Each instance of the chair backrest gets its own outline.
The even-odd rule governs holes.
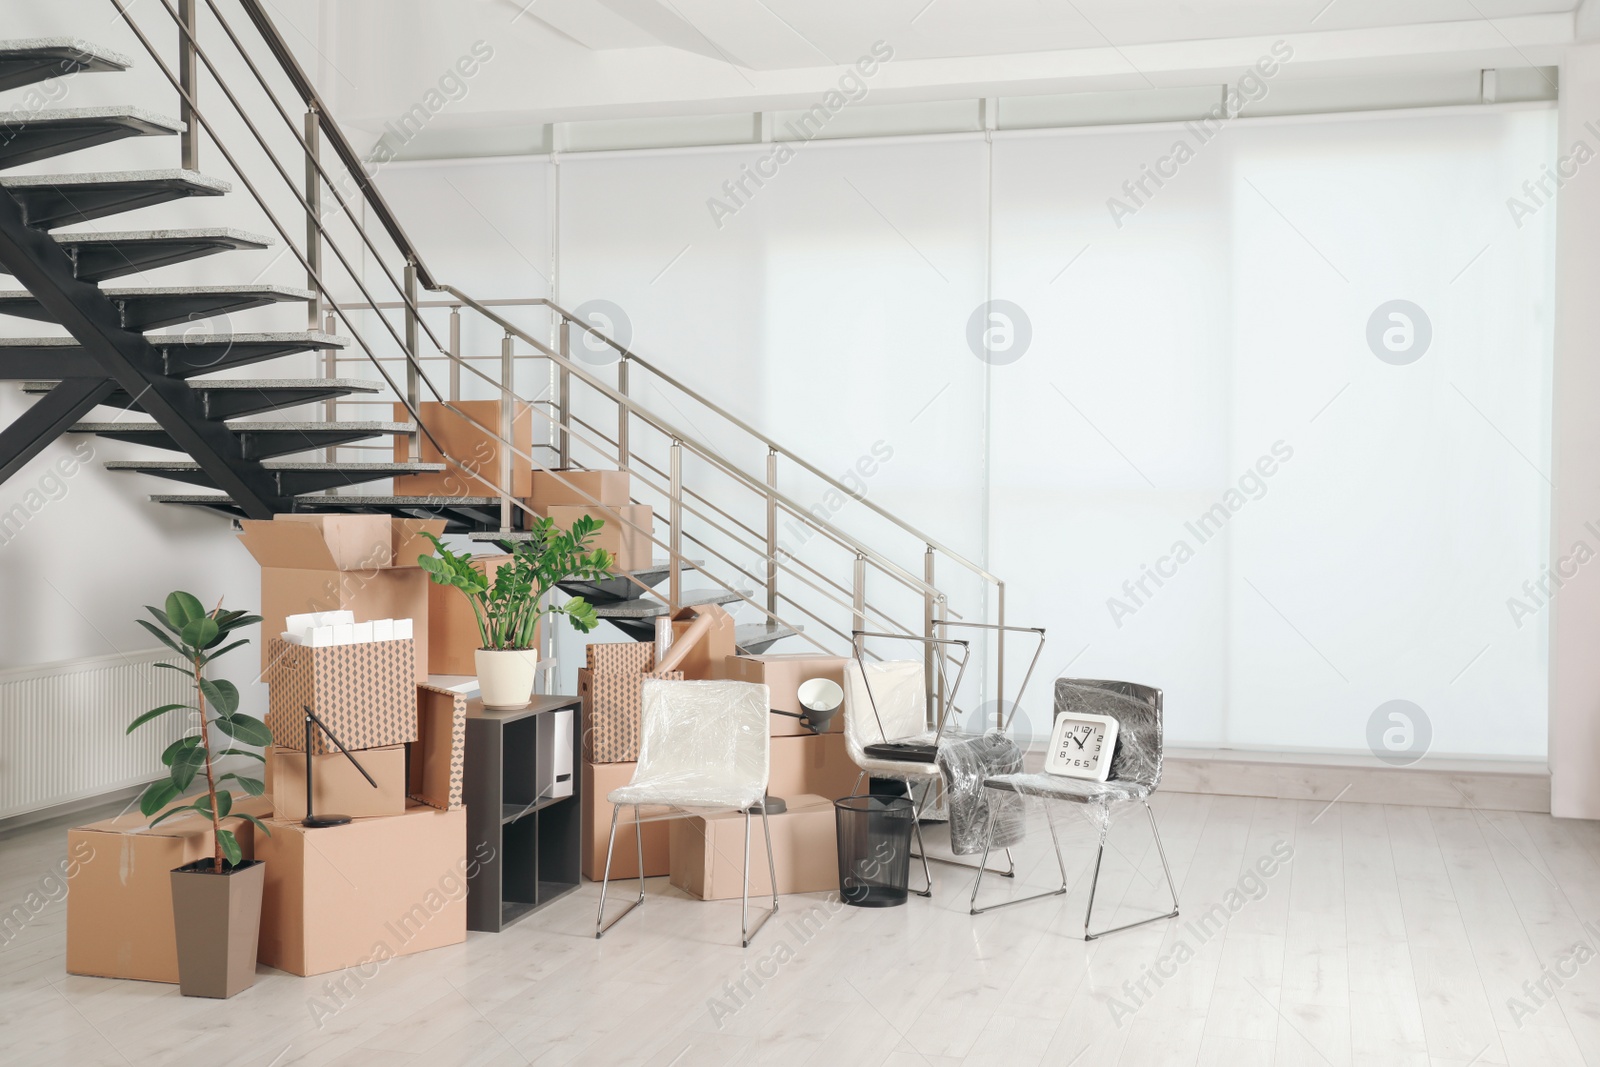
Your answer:
[[[1124,681],[1059,678],[1055,681],[1054,714],[1058,716],[1067,711],[1111,716],[1119,722],[1118,739],[1109,776],[1111,780],[1140,783],[1155,791],[1161,776],[1163,753],[1163,695],[1160,689]]]
[[[676,804],[744,807],[758,802],[765,794],[770,774],[769,693],[766,685],[731,681],[680,681],[646,678],[641,685],[641,745],[632,785],[649,785],[681,799]]]
[[[861,662],[852,658],[847,660],[844,673],[844,699],[842,708],[847,747],[853,759],[859,763],[866,745],[906,739],[927,732],[927,705],[924,667],[921,662],[908,660],[867,664],[864,674]]]

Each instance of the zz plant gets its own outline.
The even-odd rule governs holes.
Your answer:
[[[552,518],[538,519],[530,528],[530,539],[516,543],[511,560],[497,568],[492,582],[473,564],[473,555],[450,552],[438,537],[427,533],[439,555],[419,557],[419,564],[437,584],[451,586],[462,592],[472,605],[483,650],[529,649],[534,646],[534,633],[546,596],[561,582],[573,579],[598,580],[610,577],[614,559],[606,549],[588,549],[604,521],[585,515],[577,519],[569,530],[560,530]],[[548,605],[548,611],[566,615],[576,630],[586,634],[600,624],[594,606],[577,595],[560,604]]]
[[[196,729],[167,747],[161,759],[170,769],[169,777],[151,784],[142,795],[139,806],[146,817],[161,813],[150,823],[152,827],[178,813],[194,810],[212,821],[215,847],[215,874],[241,862],[242,852],[233,832],[220,825],[232,812],[232,794],[221,784],[233,779],[251,797],[265,793],[263,781],[232,772],[215,775],[213,757],[242,756],[265,762],[260,753],[232,746],[213,753],[209,738],[216,732],[241,745],[260,747],[271,744],[271,733],[261,720],[239,713],[240,693],[230,681],[205,677],[207,665],[224,654],[249,643],[247,637],[225,643],[235,630],[262,622],[261,617],[241,611],[222,611],[221,602],[209,614],[190,593],[178,591],[167,596],[163,609],[146,606],[160,626],[143,619],[136,620],[186,662],[185,666],[163,661],[154,665],[189,675],[195,690],[194,703],[167,704],[143,713],[128,728],[127,733],[172,712],[195,712]],[[203,768],[206,790],[191,802],[161,811],[188,790]],[[264,833],[271,834],[263,822],[251,814],[237,813]]]

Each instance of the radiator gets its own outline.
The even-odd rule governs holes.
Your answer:
[[[154,781],[164,773],[160,754],[189,727],[188,712],[173,712],[127,736],[126,727],[140,714],[163,704],[192,702],[193,686],[181,673],[154,667],[155,662],[179,662],[169,650],[155,650],[75,660],[35,667],[0,670],[0,820]]]

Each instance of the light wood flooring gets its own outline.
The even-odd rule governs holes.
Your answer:
[[[466,944],[389,962],[317,1026],[312,1005],[328,1005],[327,976],[306,980],[263,968],[253,989],[226,1003],[181,998],[173,986],[72,977],[63,972],[65,905],[54,904],[0,950],[0,1061],[8,1065],[203,1064],[284,1065],[645,1064],[663,1067],[733,1064],[1053,1067],[1111,1065],[1600,1065],[1600,957],[1570,962],[1560,988],[1544,975],[1580,943],[1600,951],[1600,824],[1512,812],[1161,793],[1154,799],[1184,915],[1085,944],[1080,932],[1095,836],[1076,814],[1060,818],[1072,887],[1068,895],[974,917],[967,912],[971,873],[935,865],[936,896],[890,910],[829,909],[823,896],[793,896],[747,951],[738,948],[738,902],[698,903],[653,878],[648,902],[598,943],[591,936],[597,887],[590,885],[500,935],[470,934]],[[1136,809],[1114,824],[1095,911],[1097,928],[1162,910],[1166,889],[1147,825]],[[66,850],[59,824],[0,838],[0,911],[23,898]],[[1038,813],[1035,832],[1019,852],[1017,881],[985,878],[988,901],[1060,883]],[[1264,879],[1249,873],[1276,848],[1293,856]],[[792,924],[813,907],[810,931]]]

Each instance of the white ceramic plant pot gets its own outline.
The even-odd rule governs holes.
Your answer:
[[[513,650],[495,650],[477,649],[475,653],[475,663],[482,702],[488,709],[507,710],[523,708],[531,702],[539,657],[537,649]]]

